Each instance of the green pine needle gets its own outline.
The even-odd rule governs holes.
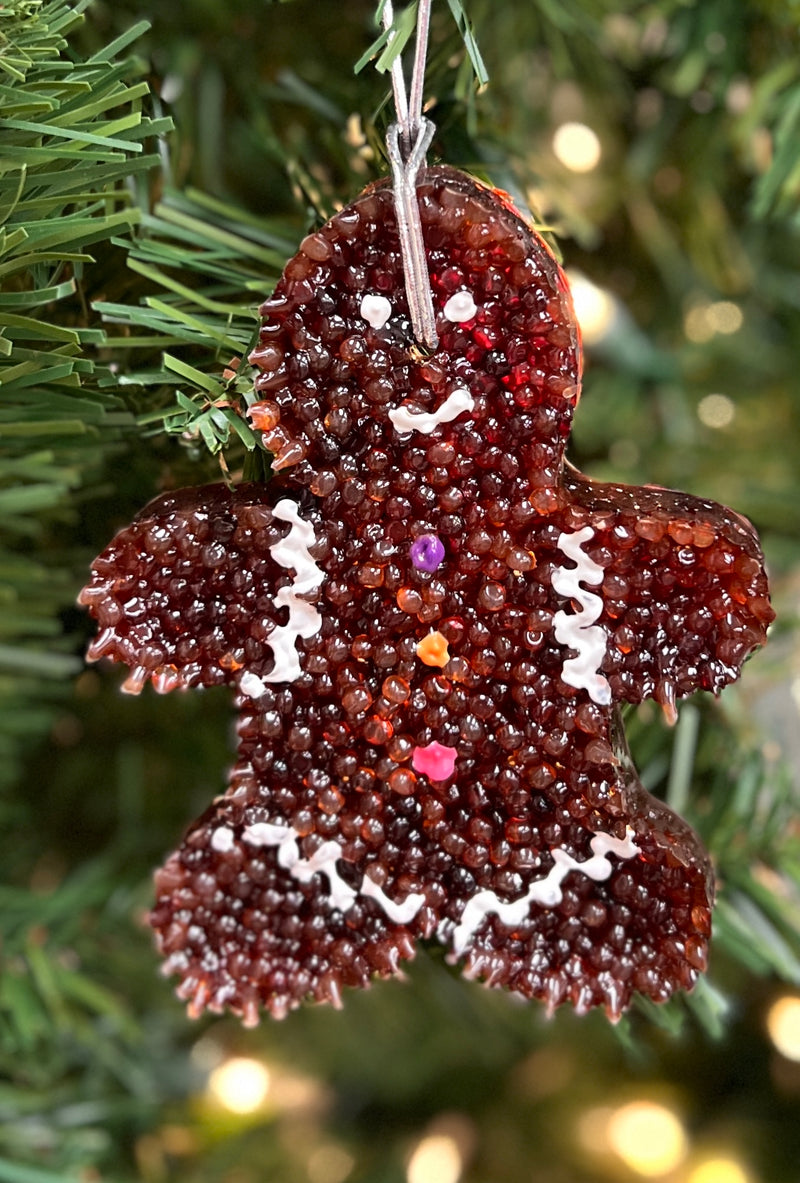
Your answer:
[[[98,252],[107,253],[112,239],[127,242],[142,217],[129,188],[132,177],[154,170],[159,157],[150,151],[152,137],[170,130],[171,121],[151,118],[144,107],[149,92],[142,60],[119,56],[146,27],[143,21],[87,61],[75,60],[68,51],[66,35],[76,30],[87,5],[50,0],[32,4],[19,0],[5,5],[0,19],[1,51],[0,120],[3,148],[0,164],[0,403],[0,504],[6,539],[0,550],[0,601],[4,607],[0,670],[46,681],[61,681],[81,669],[68,637],[59,636],[58,615],[75,594],[68,565],[56,579],[36,562],[22,561],[20,550],[75,512],[64,507],[98,488],[103,459],[118,446],[121,428],[133,429],[135,421],[109,379],[108,340],[98,318],[88,313],[85,294]],[[11,751],[25,694],[0,679],[0,751]],[[0,778],[14,774],[13,760],[4,761]]]

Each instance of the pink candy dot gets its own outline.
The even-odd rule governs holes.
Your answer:
[[[412,756],[412,765],[415,771],[427,775],[431,781],[443,781],[449,779],[453,774],[457,754],[457,750],[441,744],[435,740],[424,747],[415,747]]]

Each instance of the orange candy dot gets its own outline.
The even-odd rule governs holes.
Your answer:
[[[416,652],[421,661],[428,665],[442,667],[446,666],[450,659],[447,640],[439,631],[433,631],[417,644]]]

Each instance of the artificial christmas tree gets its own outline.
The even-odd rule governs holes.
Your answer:
[[[385,168],[382,161],[384,77],[351,66],[364,52],[376,6],[314,3],[159,6],[150,36],[135,28],[144,5],[110,7],[57,4],[5,6],[5,102],[4,157],[29,168],[3,171],[4,214],[12,230],[40,236],[41,256],[15,238],[17,272],[3,272],[4,366],[19,368],[3,390],[5,528],[4,841],[1,1176],[221,1179],[421,1179],[434,1168],[489,1179],[649,1177],[786,1180],[795,1166],[797,1077],[789,1032],[798,967],[796,802],[784,756],[793,744],[792,570],[797,561],[795,207],[796,31],[788,9],[682,7],[609,12],[597,5],[468,5],[492,84],[476,96],[469,54],[448,6],[434,5],[428,87],[438,131],[431,153],[532,201],[557,228],[568,266],[583,273],[575,287],[591,361],[570,455],[592,478],[636,485],[650,480],[734,505],[758,524],[772,568],[782,631],[748,672],[750,689],[683,705],[675,732],[644,705],[625,719],[643,783],[689,817],[712,855],[720,884],[710,978],[684,1005],[637,1009],[611,1033],[601,1016],[576,1020],[563,1010],[549,1025],[500,994],[461,982],[432,954],[416,958],[408,981],[350,997],[343,1013],[305,1007],[283,1023],[244,1033],[224,1018],[190,1025],[153,969],[152,941],[140,923],[150,905],[150,871],[225,780],[225,693],[119,700],[93,670],[77,675],[89,628],[72,605],[92,556],[154,493],[219,479],[221,455],[231,473],[263,476],[257,437],[238,412],[252,387],[244,357],[257,342],[257,305],[300,242]],[[65,179],[89,156],[64,208],[80,224],[47,240]],[[148,183],[121,184],[148,154],[132,147],[136,122],[152,118]],[[131,105],[69,121],[88,99],[116,93]],[[643,1142],[665,1148],[661,1159],[643,1157],[641,1128],[660,1131]],[[155,100],[134,92],[150,60]],[[132,218],[102,228],[114,202]],[[177,124],[167,139],[166,106]],[[53,102],[75,104],[60,118]]]

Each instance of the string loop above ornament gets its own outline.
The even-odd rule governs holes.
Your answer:
[[[387,129],[387,150],[393,178],[395,210],[398,227],[406,293],[413,333],[417,342],[433,352],[438,346],[433,300],[417,199],[417,180],[435,131],[433,123],[422,115],[424,78],[429,30],[431,0],[419,0],[417,11],[417,37],[409,100],[399,54],[395,59],[390,70],[397,121]],[[387,0],[382,11],[385,30],[391,30],[394,18],[391,0]],[[389,43],[396,35],[390,32]]]

